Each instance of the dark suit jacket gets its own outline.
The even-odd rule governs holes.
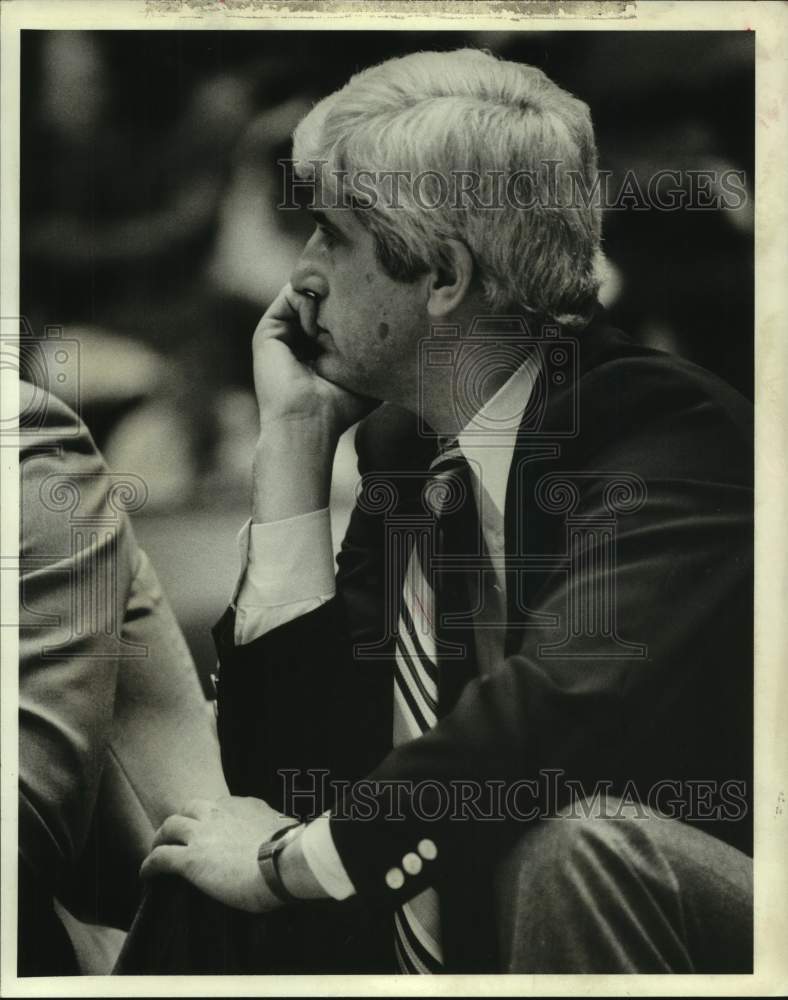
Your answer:
[[[385,594],[395,601],[399,580],[387,591],[386,527],[393,515],[417,515],[422,479],[408,474],[426,469],[434,445],[417,434],[416,420],[393,407],[382,406],[360,426],[356,445],[367,492],[353,513],[341,551],[335,600],[241,648],[233,648],[231,611],[214,630],[220,655],[219,728],[225,774],[232,791],[283,805],[282,769],[327,769],[334,778],[451,782],[532,779],[554,768],[592,794],[598,781],[617,794],[647,796],[657,781],[674,781],[658,804],[679,797],[691,813],[682,816],[745,851],[751,847],[752,717],[752,417],[750,404],[713,375],[683,360],[641,347],[600,320],[578,335],[576,366],[563,383],[549,366],[522,423],[510,473],[505,514],[508,608],[505,655],[496,671],[482,677],[473,663],[452,672],[441,698],[443,717],[426,736],[391,750],[392,660],[353,655],[354,644],[373,642],[385,634]],[[501,822],[423,818],[441,799],[423,786],[418,800],[401,793],[402,820],[387,819],[383,789],[377,799],[366,788],[342,793],[332,828],[335,843],[363,904],[370,912],[387,911],[431,881],[440,888],[445,952],[449,971],[496,970],[490,870],[528,825],[514,818]],[[568,636],[570,612],[581,606],[589,582],[614,594],[616,639],[600,632],[579,646],[545,649]],[[384,875],[425,837],[435,841],[439,856],[397,891],[389,888]],[[397,493],[393,512],[372,495],[378,471],[387,473]],[[592,529],[610,522],[615,513],[615,551]],[[585,550],[582,574],[566,568]],[[576,406],[575,434],[561,436],[571,426],[571,406]],[[710,797],[696,782],[717,782]]]

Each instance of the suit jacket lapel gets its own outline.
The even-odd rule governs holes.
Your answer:
[[[580,386],[582,378],[604,360],[624,354],[630,342],[626,336],[603,323],[604,311],[600,307],[598,319],[577,335],[562,330],[558,338],[534,339],[541,353],[538,379],[520,425],[508,477],[504,519],[505,549],[507,556],[507,624],[504,655],[510,655],[521,645],[523,627],[537,625],[539,621],[528,600],[538,592],[550,568],[534,565],[527,573],[509,566],[508,562],[519,557],[555,554],[556,518],[545,513],[535,502],[534,487],[543,474],[569,467],[580,459],[579,443],[593,433],[593,428],[583,428]],[[563,344],[565,348],[566,379],[556,380],[555,349]]]

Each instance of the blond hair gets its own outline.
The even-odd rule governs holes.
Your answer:
[[[576,199],[578,182],[591,192],[597,179],[597,157],[589,108],[532,66],[499,59],[483,50],[466,49],[449,52],[421,52],[390,60],[354,75],[344,87],[319,102],[300,123],[293,134],[295,167],[301,176],[312,174],[319,160],[350,176],[362,173],[378,178],[399,170],[407,177],[396,202],[379,180],[374,187],[378,196],[369,207],[357,206],[358,219],[374,234],[379,261],[390,276],[408,281],[431,267],[444,267],[446,240],[461,239],[472,253],[489,309],[499,312],[517,308],[574,326],[586,322],[598,292],[601,228],[600,210],[591,199]],[[447,170],[481,178],[477,198],[432,198],[427,206],[407,180],[421,174],[435,192]],[[527,179],[535,196],[527,205],[496,202],[489,197],[498,177]]]

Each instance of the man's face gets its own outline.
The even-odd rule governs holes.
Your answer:
[[[396,281],[386,275],[376,257],[373,237],[349,209],[327,208],[311,212],[317,227],[304,249],[291,278],[294,290],[315,292],[318,303],[317,314],[319,354],[314,366],[318,374],[330,381],[359,394],[389,401],[414,403],[418,395],[418,343],[429,328],[426,310],[428,275],[407,283]]]

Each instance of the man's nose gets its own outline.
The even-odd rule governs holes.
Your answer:
[[[310,247],[308,242],[302,253],[291,274],[290,283],[297,292],[309,292],[321,299],[328,297],[328,283],[324,274],[310,252]]]

